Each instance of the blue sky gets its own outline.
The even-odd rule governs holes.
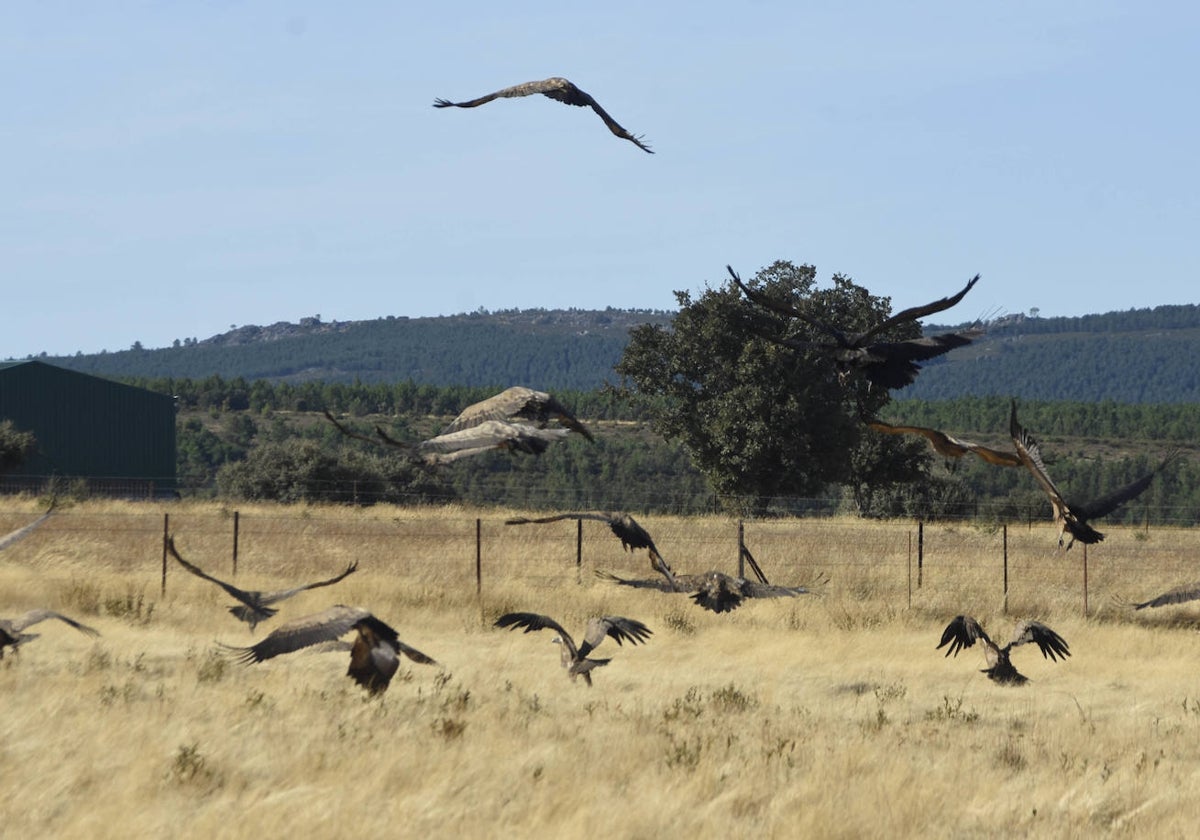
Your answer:
[[[723,283],[726,262],[747,276],[778,258],[814,264],[823,282],[839,271],[903,308],[951,293],[978,271],[984,278],[946,322],[1002,311],[1071,315],[1198,301],[1200,12],[1192,5],[1091,2],[851,3],[432,3],[48,2],[7,7],[0,18],[0,70],[8,113],[0,125],[4,201],[0,202],[0,256],[9,315],[0,338],[0,358],[160,346],[241,326],[320,315],[325,321],[515,308],[675,308],[674,292]],[[434,97],[461,100],[553,74],[572,79],[657,152],[652,156],[609,134],[596,115],[540,97],[498,101],[474,110],[431,108]]]

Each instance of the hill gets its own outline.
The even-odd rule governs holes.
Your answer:
[[[488,387],[522,382],[552,389],[591,390],[616,379],[611,369],[621,355],[631,327],[643,323],[670,324],[672,312],[610,309],[602,310],[513,310],[428,318],[387,317],[370,321],[325,323],[316,318],[267,326],[244,326],[204,340],[189,339],[161,349],[134,348],[122,352],[38,358],[79,371],[118,378],[202,378],[213,376],[296,383],[311,381],[382,383],[407,382],[440,386]],[[1069,318],[1008,316],[992,324],[984,339],[927,364],[915,383],[894,395],[902,399],[941,400],[967,396],[1014,396],[1029,400],[1136,403],[1200,403],[1200,368],[1194,363],[1200,349],[1200,306],[1188,304]],[[929,326],[927,332],[944,331],[953,327]]]

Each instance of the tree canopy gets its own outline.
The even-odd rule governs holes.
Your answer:
[[[33,452],[36,447],[36,437],[31,433],[18,430],[10,420],[2,420],[0,424],[0,474],[16,468],[22,464],[27,456]]]

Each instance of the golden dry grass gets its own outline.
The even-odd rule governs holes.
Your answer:
[[[306,837],[389,836],[741,836],[1184,836],[1200,821],[1194,786],[1200,782],[1200,604],[1133,615],[1112,605],[1114,594],[1140,599],[1192,578],[1200,531],[1111,529],[1089,558],[1090,615],[1082,616],[1082,551],[1058,555],[1049,523],[1009,529],[1010,615],[1002,614],[1002,531],[961,525],[926,527],[922,587],[908,590],[913,524],[801,519],[746,523],[746,543],[775,583],[804,583],[825,572],[832,578],[819,597],[753,602],[724,617],[700,611],[684,597],[615,587],[592,578],[593,567],[650,577],[644,553],[626,554],[601,523],[584,523],[584,566],[575,568],[575,523],[505,527],[506,511],[242,507],[239,519],[239,586],[273,588],[329,575],[357,557],[361,571],[335,587],[298,595],[254,635],[225,612],[228,596],[173,567],[160,595],[163,514],[184,556],[219,576],[230,577],[233,512],[214,504],[162,506],[95,502],[69,508],[0,557],[0,616],[48,605],[92,624],[104,634],[94,641],[54,621],[37,627],[43,636],[0,664],[1,835],[17,837],[253,837],[299,831]],[[443,667],[404,666],[386,695],[372,701],[345,676],[346,653],[308,651],[245,668],[217,656],[213,641],[248,644],[280,621],[341,602],[369,607]],[[614,657],[591,689],[565,678],[549,635],[492,629],[495,616],[512,609],[548,612],[573,630],[595,613],[625,614],[647,622],[655,634],[643,647],[605,643],[597,655]],[[965,610],[1002,638],[1020,617],[1044,619],[1070,642],[1073,656],[1057,665],[1022,647],[1013,660],[1032,682],[1021,689],[994,685],[981,675],[982,656],[973,649],[949,660],[933,649],[948,618]],[[737,524],[725,518],[640,517],[674,568],[688,573],[735,566]],[[0,535],[27,523],[37,510],[35,501],[4,501]],[[481,517],[483,596],[476,600],[475,517]]]

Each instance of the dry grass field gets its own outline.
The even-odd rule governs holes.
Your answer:
[[[86,621],[103,634],[93,640],[56,621],[36,626],[42,637],[0,662],[0,835],[7,837],[406,837],[798,837],[1185,836],[1200,820],[1200,603],[1133,615],[1112,603],[1114,595],[1140,599],[1195,578],[1200,531],[1113,528],[1088,557],[1088,616],[1083,615],[1083,552],[1058,553],[1049,521],[1008,529],[1009,599],[1004,613],[1001,529],[962,525],[926,526],[919,588],[913,523],[797,520],[746,523],[746,543],[774,583],[805,583],[829,575],[818,596],[750,602],[727,616],[703,612],[682,596],[621,588],[594,579],[593,568],[649,578],[645,553],[627,554],[601,523],[584,523],[583,567],[575,566],[575,522],[506,528],[502,510],[245,506],[239,510],[238,586],[273,588],[330,576],[358,558],[361,570],[335,587],[299,594],[253,634],[228,614],[226,593],[172,566],[161,593],[161,543],[165,514],[183,557],[230,579],[233,512],[213,504],[164,505],[93,502],[68,507],[0,557],[0,617],[45,605]],[[442,666],[404,664],[386,695],[372,700],[345,675],[348,654],[310,649],[246,668],[218,654],[214,641],[248,645],[283,621],[335,603],[368,607]],[[643,620],[655,633],[645,646],[603,644],[594,688],[566,679],[549,634],[495,630],[493,619],[509,610],[548,612],[574,632],[593,614],[621,614]],[[977,647],[948,660],[934,648],[948,619],[970,612],[999,640],[1023,617],[1045,620],[1070,642],[1072,657],[1053,664],[1028,645],[1015,651],[1014,663],[1032,682],[1016,689],[989,682]],[[640,518],[676,571],[734,570],[737,524],[730,519]],[[39,512],[36,501],[6,499],[0,507],[0,535],[25,524]],[[482,595],[475,593],[476,517],[480,518]]]

